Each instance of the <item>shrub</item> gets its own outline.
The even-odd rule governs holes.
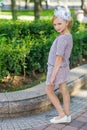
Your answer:
[[[81,63],[83,58],[84,58],[85,55],[87,55],[87,50],[86,52],[87,44],[87,35],[86,28],[86,24],[82,23],[79,23],[77,20],[77,23],[75,23],[72,30],[73,38],[73,48],[72,53],[70,59],[71,63],[71,67],[75,67],[78,63]],[[74,30],[75,27],[75,32]]]
[[[43,20],[31,22],[19,21],[14,22],[10,20],[3,20],[1,21],[0,22],[0,79],[9,74],[12,75],[20,75],[22,74],[27,75],[25,74],[30,75],[31,73],[35,74],[36,70],[38,72],[46,72],[48,54],[52,43],[56,36],[58,35],[53,28],[53,26],[50,20]],[[71,57],[70,58],[71,63],[70,65],[71,67],[76,66],[77,63],[82,60],[83,56],[87,55],[87,50],[86,52],[87,44],[87,34],[85,30],[85,29],[87,26],[86,24],[80,23],[75,19],[74,25],[73,25],[72,29],[72,33],[74,41],[74,44]]]

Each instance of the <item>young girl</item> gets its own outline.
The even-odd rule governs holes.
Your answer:
[[[72,20],[70,12],[68,9],[62,6],[60,6],[54,11],[54,15],[52,20],[53,24],[55,30],[61,34],[54,40],[54,41],[52,45],[49,53],[48,62],[48,69],[46,83],[46,92],[53,105],[54,105],[59,114],[59,116],[55,117],[49,121],[52,123],[58,123],[71,122],[70,107],[70,96],[68,90],[66,86],[66,84],[69,78],[69,70],[70,72],[69,65],[69,59],[71,52],[73,44],[72,35],[70,33],[70,29],[72,24]],[[59,85],[60,92],[61,92],[63,96],[64,110],[62,107],[58,98],[55,94],[54,89],[55,85]]]

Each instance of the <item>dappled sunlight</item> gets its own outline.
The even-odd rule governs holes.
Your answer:
[[[76,68],[72,69],[71,72],[72,74],[82,74],[80,75],[85,74],[87,74],[87,71],[85,69],[86,65],[84,65],[81,67],[78,67],[78,69]],[[84,66],[84,69],[83,67]],[[72,72],[73,72],[74,73],[72,73]]]
[[[82,66],[78,67],[78,70],[77,68],[71,69],[70,74],[70,80],[68,81],[73,81],[75,79],[79,79],[77,78],[87,74],[86,67],[85,69],[86,65],[84,65]],[[83,67],[84,66],[84,69]]]
[[[85,98],[86,97],[87,99],[87,90],[83,90],[79,89],[81,90],[77,90],[72,93],[72,96],[82,97]]]
[[[81,12],[77,15],[77,19],[81,22],[87,23],[87,17],[85,16],[84,16],[83,12]]]

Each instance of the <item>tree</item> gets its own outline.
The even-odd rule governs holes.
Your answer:
[[[27,9],[28,0],[25,0],[25,9]]]
[[[42,0],[39,0],[40,6],[41,9],[42,7]]]
[[[17,20],[17,14],[16,5],[16,1],[15,0],[11,0],[11,4],[12,16],[13,20]]]
[[[4,1],[0,0],[0,12],[2,10],[3,2]]]
[[[81,8],[83,11],[84,1],[84,0],[81,0]]]
[[[18,10],[19,9],[20,11],[21,5],[21,0],[19,0]]]
[[[84,16],[85,14],[87,17],[87,2],[86,4],[85,0],[81,0],[81,8],[84,12]]]
[[[40,18],[40,0],[34,0],[34,12],[35,20]]]
[[[47,0],[45,0],[46,5],[46,9],[48,9],[48,4]]]

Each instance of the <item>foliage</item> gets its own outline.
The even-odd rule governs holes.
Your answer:
[[[24,16],[22,15],[27,16],[34,16],[34,11],[32,10],[21,10],[23,9],[17,11],[17,16]],[[53,13],[53,9],[50,9],[46,10],[41,10],[40,12],[40,16],[43,16],[52,17]],[[2,10],[0,13],[3,15],[11,15],[11,11],[9,10]]]
[[[22,40],[21,44],[17,44],[17,40],[16,42],[14,37],[11,41],[9,38],[9,44],[6,38],[6,35],[3,36],[3,38],[1,34],[0,39],[0,79],[4,78],[3,77],[11,74],[12,75],[19,75],[22,71],[22,69],[26,67],[25,58],[28,53],[29,53],[29,49],[27,47],[29,44],[25,41],[27,40],[23,41],[25,40]],[[26,45],[25,43],[26,42]]]
[[[1,80],[4,76],[11,75],[22,75],[20,74],[28,75],[35,74],[36,71],[40,73],[40,72],[44,72],[46,71],[47,63],[47,59],[49,51],[50,48],[53,41],[58,34],[56,33],[50,20],[42,20],[30,22],[26,21],[18,21],[14,22],[10,20],[1,20],[0,23],[0,78]],[[77,62],[81,62],[83,57],[87,56],[87,33],[85,29],[87,28],[87,25],[82,23],[79,23],[74,17],[74,23],[72,28],[72,32],[73,38],[74,43],[71,57],[70,58],[71,63],[71,67],[76,66]]]
[[[83,58],[86,58],[87,54],[86,47],[87,49],[87,37],[86,24],[82,23],[79,23],[78,21],[76,22],[75,23],[72,30],[73,38],[73,48],[72,53],[70,59],[71,63],[71,67],[73,67],[77,65],[79,63],[81,63]]]

